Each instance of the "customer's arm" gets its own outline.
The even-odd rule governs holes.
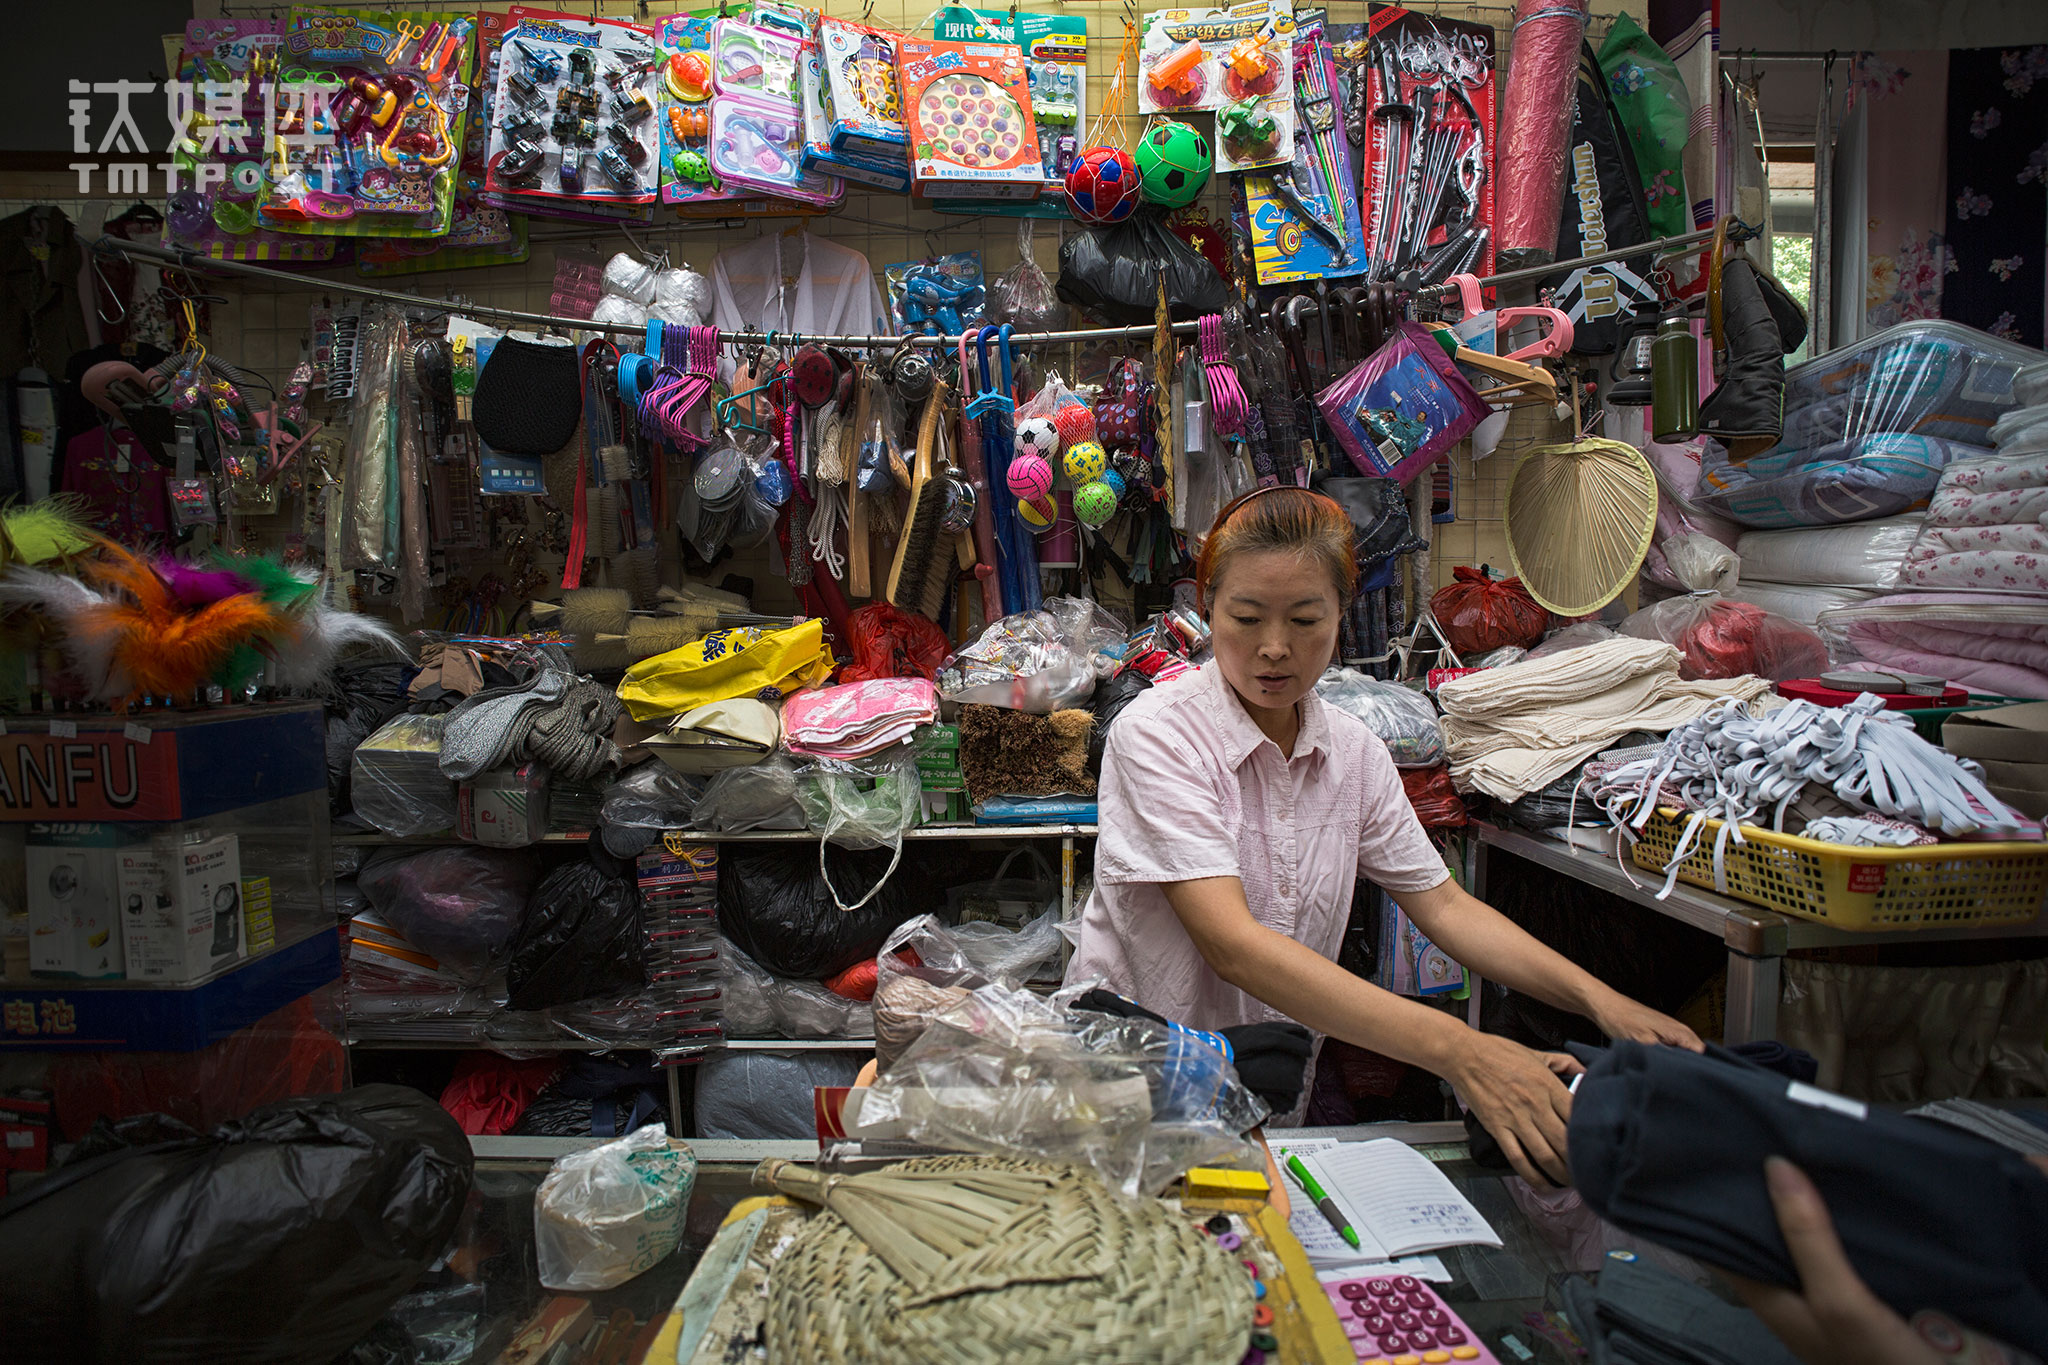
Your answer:
[[[1564,1138],[1571,1097],[1544,1056],[1506,1039],[1473,1031],[1453,1016],[1381,990],[1295,940],[1259,924],[1250,913],[1239,878],[1213,877],[1162,885],[1166,898],[1208,965],[1226,981],[1312,1029],[1423,1068],[1451,1081],[1499,1141],[1513,1167],[1531,1181],[1569,1184]]]
[[[1394,900],[1429,940],[1466,968],[1552,1005],[1589,1018],[1610,1037],[1675,1044],[1699,1052],[1704,1045],[1689,1027],[1618,993],[1447,879],[1427,891],[1391,893]]]

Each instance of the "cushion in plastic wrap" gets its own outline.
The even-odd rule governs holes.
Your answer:
[[[1809,627],[1815,627],[1821,611],[1868,602],[1881,595],[1877,590],[1757,581],[1744,578],[1732,589],[1722,594],[1730,600],[1746,602]]]
[[[1917,435],[1884,432],[1800,451],[1782,445],[1741,465],[1731,464],[1719,443],[1709,443],[1696,500],[1704,508],[1752,528],[1769,529],[1835,525],[1894,515],[1925,501],[1934,490],[1947,463],[1988,456],[1991,450]]]
[[[1838,666],[1849,666],[1859,662],[1929,674],[1980,693],[2031,699],[2048,699],[2048,598],[2005,594],[1932,592],[1896,594],[1823,612],[1817,624]]]
[[[1926,519],[1923,514],[1909,514],[1837,526],[1744,532],[1736,544],[1742,582],[1754,579],[1770,583],[1894,590],[1899,585],[1901,564],[1919,536]]]
[[[1799,412],[1842,396],[1850,401],[1841,418],[1840,438],[1889,432],[1988,446],[1990,428],[2005,411],[2022,403],[2013,381],[2025,366],[2038,362],[2039,353],[1970,328],[1942,321],[1912,321],[1886,328],[1857,342],[1787,370],[1784,406],[1788,438]]]
[[[777,1052],[747,1050],[714,1053],[702,1063],[697,1074],[694,1112],[697,1136],[706,1139],[813,1139],[816,1135],[813,1090],[819,1086],[851,1086],[868,1056],[864,1051],[848,1050]]]

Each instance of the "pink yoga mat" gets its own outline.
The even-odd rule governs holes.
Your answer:
[[[1569,172],[1569,145],[1573,116],[1572,92],[1591,0],[1517,0],[1499,128],[1497,220],[1497,269],[1510,270],[1554,261],[1563,191]]]

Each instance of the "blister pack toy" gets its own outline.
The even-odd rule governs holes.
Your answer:
[[[899,331],[904,334],[955,335],[977,329],[986,319],[986,294],[979,251],[962,251],[931,259],[895,263],[883,269],[890,310]]]
[[[193,108],[186,135],[171,149],[179,178],[166,203],[165,244],[200,251],[217,259],[314,261],[331,259],[336,248],[334,241],[259,229],[256,202],[264,182],[263,118],[265,93],[279,78],[282,19],[207,19],[187,23],[178,79],[189,84]],[[210,94],[239,82],[246,82],[239,124],[215,123],[206,112]]]
[[[650,30],[619,21],[579,19],[570,14],[513,7],[500,49],[495,114],[488,155],[487,188],[510,199],[642,204],[658,197],[660,140],[655,97],[659,59]]]
[[[709,121],[709,160],[712,173],[721,182],[811,204],[828,205],[838,202],[844,188],[835,178],[803,168],[801,156],[804,142],[800,110],[789,101],[733,93],[714,100]]]
[[[873,158],[904,158],[907,154],[907,134],[903,119],[901,92],[896,67],[896,50],[902,36],[842,20],[821,18],[818,33],[826,111],[831,124],[827,142],[835,151]]]
[[[1064,193],[1058,188],[1081,148],[1081,136],[1087,120],[1087,22],[1084,17],[951,6],[941,10],[933,21],[933,36],[940,41],[979,42],[994,40],[1014,42],[1024,55],[1042,171],[1052,189],[1048,192],[1064,208]]]
[[[965,197],[1024,199],[1038,197],[1045,185],[1022,51],[1009,44],[948,43],[906,38],[898,47],[899,74],[909,132],[914,183],[921,191]]]
[[[743,94],[795,101],[797,92],[795,84],[806,42],[788,32],[722,18],[715,24],[712,41],[712,79],[716,95]]]
[[[257,226],[284,232],[334,236],[441,237],[452,225],[459,159],[468,109],[467,75],[473,62],[474,15],[451,12],[297,8],[291,13],[280,49],[278,78],[285,93],[301,92],[305,98],[281,98],[268,152],[265,184],[256,202]]]
[[[910,187],[910,172],[906,149],[897,146],[892,156],[873,158],[838,150],[831,145],[832,121],[825,87],[824,58],[815,44],[806,49],[799,78],[804,122],[803,164],[806,168],[879,189],[905,193]]]
[[[1362,275],[1369,269],[1364,216],[1359,212],[1349,143],[1337,117],[1336,68],[1320,17],[1305,21],[1294,33],[1292,74],[1299,121],[1292,160],[1263,174],[1249,174],[1242,179],[1257,277],[1261,284]]]

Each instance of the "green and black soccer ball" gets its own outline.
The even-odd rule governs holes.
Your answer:
[[[1145,130],[1133,153],[1144,201],[1171,209],[1190,204],[1200,195],[1211,174],[1211,149],[1209,140],[1200,130],[1182,121],[1162,121]]]

